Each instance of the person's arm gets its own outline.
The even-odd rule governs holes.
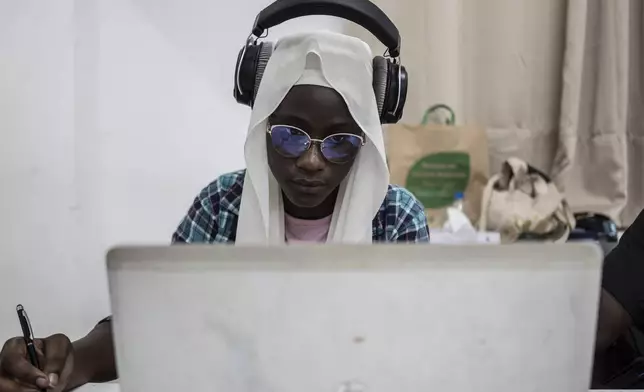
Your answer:
[[[66,390],[70,390],[87,383],[95,383],[111,381],[116,379],[117,375],[113,343],[111,321],[106,320],[97,325],[88,335],[81,339],[73,342],[74,354],[74,368],[68,382]]]
[[[218,199],[218,194],[213,197],[208,194],[213,191],[206,188],[202,193],[195,198],[187,213],[178,226],[171,239],[172,244],[203,243],[210,243],[214,241],[218,233],[218,225],[214,211],[219,208]],[[212,200],[214,198],[216,202],[214,206]]]
[[[596,352],[599,353],[603,352],[611,346],[621,335],[625,333],[632,324],[632,319],[620,303],[606,290],[602,289],[599,308],[598,319],[596,345]]]
[[[632,325],[644,329],[644,210],[626,231],[617,246],[605,258],[598,321],[596,352],[600,353],[612,345],[620,335],[624,334]]]
[[[39,390],[49,390],[55,392],[63,390],[67,391],[90,382],[101,382],[116,379],[116,372],[110,322],[101,322],[84,338],[72,343],[67,336],[60,334],[55,334],[43,339],[35,339],[34,343],[38,357],[39,367],[33,366],[29,358],[23,337],[17,337],[7,340],[0,351],[0,392],[17,392]]]
[[[430,235],[424,208],[422,204],[408,191],[402,188],[397,188],[395,191],[396,195],[391,197],[392,208],[395,208],[397,226],[391,238],[387,242],[425,243],[430,241]]]
[[[429,230],[425,218],[424,214],[417,219],[412,220],[397,233],[394,239],[395,242],[416,243],[428,243],[430,240]]]

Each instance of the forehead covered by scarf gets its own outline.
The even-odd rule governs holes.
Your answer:
[[[372,84],[372,54],[367,44],[356,38],[330,32],[319,32],[289,36],[279,41],[268,63],[255,100],[245,146],[245,158],[247,167],[237,232],[236,244],[284,244],[284,215],[282,197],[279,187],[268,166],[265,136],[268,118],[276,109],[294,85],[315,85],[333,88],[342,96],[352,117],[365,134],[367,142],[358,155],[349,174],[340,185],[327,242],[347,243],[371,242],[371,223],[386,195],[389,178],[386,162],[382,130]]]

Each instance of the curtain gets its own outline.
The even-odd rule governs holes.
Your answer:
[[[565,193],[574,210],[604,213],[623,225],[628,225],[644,206],[644,180],[641,171],[644,167],[644,87],[642,55],[644,47],[644,13],[641,0],[425,0],[374,0],[395,22],[402,35],[402,61],[409,71],[411,80],[404,122],[418,123],[425,109],[434,103],[444,103],[454,108],[459,123],[477,123],[486,127],[490,146],[490,170],[495,173],[506,158],[516,155],[551,175]],[[383,46],[361,28],[351,24],[348,30],[371,44],[376,54],[384,52]]]
[[[557,151],[553,173],[557,181],[577,209],[602,212],[625,224],[631,223],[644,204],[644,77],[644,64],[642,57],[644,50],[644,3],[640,0],[569,0],[568,9],[565,59]]]

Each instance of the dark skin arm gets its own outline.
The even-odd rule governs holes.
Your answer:
[[[66,335],[56,334],[44,339],[34,340],[41,370],[33,366],[28,359],[26,346],[23,338],[19,337],[7,340],[0,353],[0,392],[23,392],[44,389],[53,392],[68,391],[89,382],[103,382],[113,380],[117,377],[114,356],[111,328],[111,322],[98,324],[86,337],[72,343]]]
[[[596,344],[595,350],[597,355],[604,352],[623,334],[626,333],[628,329],[632,324],[632,320],[630,316],[619,302],[606,290],[602,289],[600,300],[597,331]]]
[[[85,337],[74,342],[74,369],[70,377],[66,390],[69,390],[88,383],[97,383],[115,380],[117,376],[112,335],[112,329],[111,322],[106,322],[98,325]]]
[[[636,304],[641,302],[644,297],[643,285],[644,277],[644,211],[642,211],[631,225],[624,233],[616,247],[608,254],[604,260],[602,283],[603,288],[599,305],[597,339],[596,344],[596,354],[604,354],[609,347],[617,341],[619,337],[627,333],[631,326],[642,327],[641,316],[641,310]]]

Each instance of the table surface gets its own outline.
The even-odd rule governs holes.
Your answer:
[[[82,387],[76,389],[75,391],[82,392],[120,392],[119,383],[106,383],[104,384],[88,384]]]
[[[118,383],[109,383],[105,384],[89,384],[78,389],[75,391],[82,392],[119,392],[120,390]],[[595,392],[601,392],[603,391],[596,390]],[[604,392],[609,392],[608,390]],[[614,390],[613,392],[618,390]]]

